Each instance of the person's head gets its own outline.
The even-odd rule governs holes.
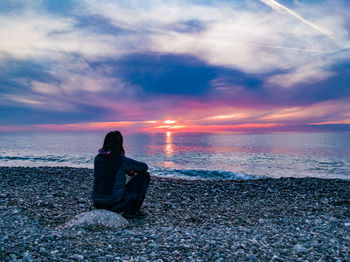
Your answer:
[[[123,139],[122,134],[118,131],[112,131],[107,134],[104,140],[102,150],[106,152],[107,151],[114,155],[115,154],[119,155],[121,154],[125,154],[125,151],[123,145]]]

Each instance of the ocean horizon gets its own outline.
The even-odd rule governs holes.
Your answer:
[[[164,133],[136,133],[124,135],[125,150],[127,156],[149,164],[151,175],[169,177],[193,179],[235,179],[239,180],[256,179],[266,177],[278,178],[283,177],[308,177],[350,179],[350,132],[330,132],[324,133],[298,132],[288,133],[284,132],[276,133],[178,133],[166,132]],[[89,168],[93,168],[93,160],[98,150],[102,145],[105,133],[101,132],[17,132],[13,133],[0,133],[0,166],[27,166],[31,167],[46,166],[63,166]]]

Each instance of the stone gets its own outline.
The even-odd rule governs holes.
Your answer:
[[[178,256],[180,255],[180,252],[177,250],[176,250],[172,252],[173,255]]]
[[[271,262],[283,262],[284,260],[276,255],[274,254],[271,260]]]
[[[252,261],[258,261],[257,257],[253,254],[249,254],[247,255],[246,256],[247,260]]]
[[[79,254],[75,254],[70,257],[74,260],[80,260],[78,261],[83,260],[84,260],[84,256],[83,256]]]
[[[95,210],[88,212],[86,212],[79,214],[74,218],[63,225],[63,228],[96,228],[94,227],[100,228],[104,227],[106,228],[117,229],[124,228],[128,225],[128,221],[119,214],[108,210],[98,209],[100,210]]]
[[[296,244],[293,248],[294,251],[298,253],[305,253],[306,252],[306,248],[299,244]]]
[[[9,262],[16,262],[17,260],[17,256],[14,254],[10,254],[9,257]]]
[[[7,241],[9,238],[6,234],[1,240],[3,241]]]
[[[32,260],[32,256],[29,252],[25,252],[22,259],[23,262],[31,262]]]
[[[53,256],[54,256],[60,251],[58,250],[54,250],[49,253]]]

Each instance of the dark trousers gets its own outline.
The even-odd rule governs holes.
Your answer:
[[[126,184],[125,189],[126,192],[121,200],[117,203],[113,205],[105,205],[97,203],[94,203],[94,207],[100,209],[105,209],[120,213],[124,211],[124,213],[133,214],[139,211],[144,201],[146,192],[150,181],[150,176],[148,172],[144,171],[145,172],[140,172],[135,176]]]

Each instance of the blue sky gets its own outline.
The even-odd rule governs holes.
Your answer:
[[[4,1],[0,3],[0,131],[33,130],[73,130],[122,128],[134,131],[148,131],[174,129],[186,131],[210,130],[214,131],[247,130],[350,130],[350,13],[350,2],[346,0],[318,1],[276,1],[272,0],[220,1],[90,1]],[[163,122],[170,119],[176,122],[170,125]]]

